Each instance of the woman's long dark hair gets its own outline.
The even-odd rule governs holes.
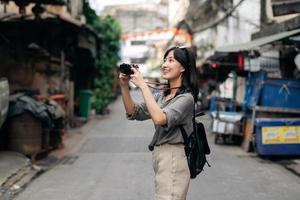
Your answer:
[[[194,98],[195,102],[197,101],[198,97],[199,87],[198,89],[197,79],[196,62],[195,55],[191,49],[190,48],[180,47],[172,47],[166,51],[164,55],[164,59],[166,58],[169,53],[169,52],[174,51],[174,57],[184,68],[183,76],[182,80],[181,87],[177,92],[177,94],[180,94],[186,92],[191,92]],[[170,94],[170,90],[166,90],[163,95],[167,95]],[[169,87],[169,82],[168,85]]]

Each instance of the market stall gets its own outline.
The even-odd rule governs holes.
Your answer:
[[[255,150],[260,156],[281,156],[300,155],[300,99],[300,82],[299,75],[300,71],[299,36],[300,29],[296,29],[257,39],[244,44],[239,44],[227,47],[220,48],[216,51],[222,52],[222,57],[214,56],[212,60],[209,60],[210,67],[215,71],[219,80],[227,80],[224,78],[220,79],[219,76],[226,76],[232,72],[236,73],[237,77],[243,77],[245,81],[241,86],[237,80],[233,81],[232,94],[230,98],[222,98],[219,90],[212,99],[210,112],[212,117],[212,129],[216,136],[221,135],[238,135],[240,129],[240,134],[243,138],[242,147],[247,151]],[[237,101],[238,96],[243,95],[243,101]],[[223,71],[231,71],[226,74]],[[242,88],[242,92],[238,90]],[[221,107],[217,105],[221,103]]]

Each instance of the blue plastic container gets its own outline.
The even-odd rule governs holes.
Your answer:
[[[276,119],[258,118],[255,122],[255,141],[257,153],[260,155],[268,156],[273,155],[300,155],[300,118],[294,118]]]
[[[262,82],[263,86],[262,87],[260,106],[278,107],[299,109],[300,107],[300,80],[277,79],[276,79],[267,79],[263,81]]]
[[[216,97],[214,96],[212,96],[210,100],[210,106],[209,109],[211,114],[212,112],[216,111],[217,107],[216,101]]]

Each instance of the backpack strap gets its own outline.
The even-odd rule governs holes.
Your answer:
[[[188,135],[185,130],[183,126],[184,125],[180,125],[179,127],[181,131],[184,141],[185,146],[188,147]],[[197,130],[196,129],[195,116],[196,115],[195,112],[195,106],[194,104],[193,117],[193,131]]]
[[[185,154],[187,157],[188,160],[189,151],[190,152],[188,136],[184,128],[183,129],[183,125],[180,125],[179,127],[181,131],[182,136],[184,140],[184,148]]]
[[[187,148],[188,146],[188,136],[184,128],[183,129],[183,125],[180,125],[179,127],[181,131],[182,136],[184,140],[184,144]]]

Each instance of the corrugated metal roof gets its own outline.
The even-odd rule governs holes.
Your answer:
[[[95,31],[88,25],[78,20],[67,17],[63,15],[58,15],[53,13],[47,12],[48,13],[44,13],[41,17],[42,23],[43,21],[52,20],[60,20],[69,24],[70,24],[87,31],[92,34],[98,39],[96,40],[101,40],[102,38],[102,36]],[[2,22],[4,23],[24,21],[32,21],[36,20],[34,15],[33,14],[23,15],[14,13],[11,13],[7,14],[0,14],[0,25]]]
[[[67,3],[66,0],[10,0],[13,1],[16,3],[38,3],[43,4],[58,5],[65,5]]]
[[[216,48],[217,53],[218,52],[234,52],[245,51],[253,49],[257,49],[259,47],[273,42],[278,41],[297,34],[300,33],[300,29],[294,29],[296,30],[287,31],[260,38],[253,40],[249,42],[233,45],[225,46],[223,46]]]

